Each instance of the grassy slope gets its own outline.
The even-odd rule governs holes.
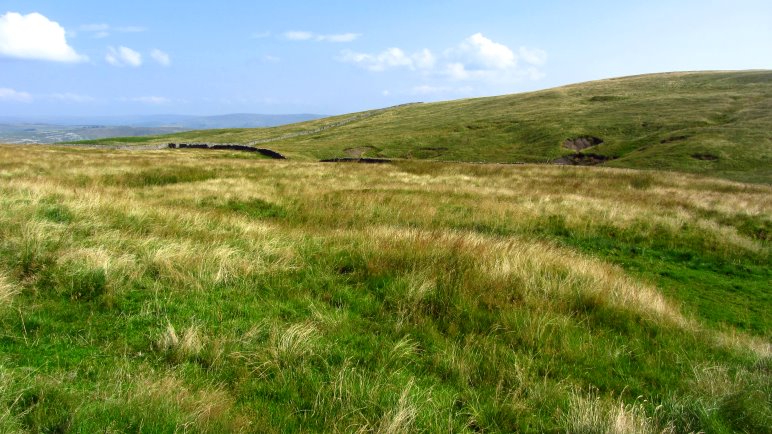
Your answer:
[[[619,158],[607,165],[617,167],[660,169],[707,174],[736,180],[772,183],[772,71],[745,71],[654,74],[591,82],[531,93],[408,106],[386,111],[365,119],[315,134],[273,142],[264,145],[296,158],[325,158],[346,156],[346,149],[371,147],[365,155],[404,158],[422,158],[442,160],[500,162],[546,162],[571,152],[560,146],[567,138],[591,134],[604,139],[604,144],[587,151]],[[161,138],[146,139],[148,144],[180,141],[244,142],[312,129],[350,117],[346,115],[278,128],[251,130],[216,130],[185,133]],[[692,154],[708,154],[719,158],[714,161],[697,160]]]
[[[268,161],[241,154],[188,151],[111,152],[73,149],[2,147],[0,157],[0,431],[170,431],[483,432],[661,432],[664,428],[680,432],[768,432],[772,424],[770,362],[770,244],[772,188],[685,175],[598,168],[445,164],[410,161],[374,166]]]

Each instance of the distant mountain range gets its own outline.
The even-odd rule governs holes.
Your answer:
[[[244,128],[255,128],[277,126],[317,119],[325,116],[314,114],[282,114],[276,115],[254,114],[231,114],[211,116],[169,115],[129,116],[98,116],[94,117],[68,116],[38,116],[32,117],[0,116],[0,143],[54,143],[66,141],[97,139],[120,136],[129,137],[155,135],[203,129]]]

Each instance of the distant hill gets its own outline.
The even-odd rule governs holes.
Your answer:
[[[95,125],[69,125],[26,123],[0,123],[0,143],[33,144],[47,144],[90,139],[101,139],[118,136],[129,137],[137,137],[173,133],[188,130],[183,128],[167,127],[142,127]]]
[[[404,106],[388,109],[333,117],[268,129],[227,129],[190,132],[146,139],[144,143],[158,143],[188,141],[262,144],[294,158],[313,159],[344,157],[379,157],[504,163],[529,162],[576,164],[601,164],[614,167],[651,168],[697,173],[744,181],[772,183],[772,71],[741,71],[737,72],[684,72],[644,75],[596,81],[529,93]]]
[[[136,137],[166,134],[192,130],[222,128],[258,128],[282,125],[321,118],[321,115],[307,114],[266,115],[260,114],[228,114],[213,116],[161,115],[137,116],[85,117],[53,116],[23,117],[0,116],[0,142],[17,143],[55,143],[59,142],[102,139],[112,137]]]
[[[244,113],[242,114],[231,114],[211,116],[193,116],[171,115],[145,116],[129,125],[136,126],[175,127],[191,129],[241,128],[272,127],[322,118],[322,115],[310,114],[281,114],[277,115],[249,114]]]

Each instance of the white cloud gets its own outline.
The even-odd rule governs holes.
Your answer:
[[[440,73],[454,81],[475,81],[493,83],[510,83],[525,80],[537,80],[544,77],[544,73],[538,68],[545,65],[547,60],[547,53],[543,50],[525,47],[520,47],[517,53],[510,48],[503,44],[495,42],[480,33],[476,33],[462,41],[459,45],[445,52],[446,63]],[[526,66],[520,66],[521,60]]]
[[[401,68],[406,68],[412,70],[431,69],[435,63],[435,57],[427,48],[411,55],[406,54],[402,49],[393,47],[385,50],[377,54],[359,53],[348,50],[341,51],[340,60],[347,63],[351,63],[371,71],[384,71],[388,69]]]
[[[412,58],[414,65],[417,69],[428,70],[434,68],[436,63],[436,59],[432,52],[428,49],[424,49],[412,55]]]
[[[31,59],[64,62],[78,62],[88,60],[85,56],[80,55],[67,43],[65,29],[57,23],[38,13],[32,13],[25,15],[13,12],[8,12],[0,17],[0,56],[5,56],[26,59]]]
[[[463,64],[465,69],[474,70],[499,70],[513,68],[517,65],[517,57],[510,48],[504,45],[493,41],[487,38],[480,33],[477,33],[463,40],[457,47],[447,51],[446,56]]]
[[[305,41],[312,40],[320,42],[327,42],[340,43],[351,42],[359,38],[362,34],[354,33],[328,34],[318,34],[307,31],[288,31],[283,34],[284,38],[294,41]]]
[[[8,88],[0,88],[0,101],[23,102],[27,103],[32,102],[33,98],[32,95],[26,92],[18,91]]]
[[[108,52],[105,59],[108,63],[114,66],[127,66],[138,67],[142,65],[142,55],[138,52],[127,47],[121,46],[117,48],[112,47],[108,47]]]
[[[159,49],[153,49],[149,55],[159,64],[163,66],[168,66],[172,63],[169,55],[163,51]]]
[[[428,48],[409,55],[399,48],[393,47],[376,54],[354,52],[349,50],[342,51],[338,60],[372,71],[380,71],[401,68],[419,72],[424,79],[434,79],[437,83],[418,86],[411,90],[411,94],[469,93],[473,90],[468,86],[459,87],[455,82],[463,81],[494,85],[505,85],[524,80],[536,80],[545,76],[540,68],[547,63],[547,53],[539,49],[522,47],[516,52],[509,47],[485,37],[482,33],[475,33],[462,41],[454,47],[445,50],[437,57]]]

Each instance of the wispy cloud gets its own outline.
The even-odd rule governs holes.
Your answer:
[[[145,104],[152,105],[162,105],[171,103],[172,101],[168,98],[160,96],[141,96],[139,97],[121,98],[120,101],[127,102],[132,102]]]
[[[96,98],[89,96],[75,93],[67,92],[62,93],[55,93],[48,96],[48,98],[57,101],[65,102],[82,103],[87,103],[96,101]]]
[[[81,25],[79,28],[80,31],[89,32],[97,32],[108,31],[111,27],[107,24],[84,24],[86,25]]]
[[[297,41],[301,41],[310,40],[314,38],[314,34],[310,32],[304,31],[288,31],[284,33],[284,37],[289,40]]]
[[[120,67],[125,66],[138,67],[142,65],[143,61],[140,53],[128,47],[121,46],[117,48],[113,47],[108,47],[108,51],[104,59],[111,65]]]
[[[316,40],[320,41],[331,42],[343,43],[347,42],[351,42],[359,38],[362,34],[354,33],[341,33],[343,34],[320,35],[316,35]]]
[[[151,58],[152,58],[159,64],[163,66],[170,66],[171,62],[170,56],[165,52],[159,49],[153,49],[150,54]]]
[[[393,47],[376,54],[360,53],[349,50],[342,51],[339,60],[349,63],[355,64],[365,69],[372,71],[384,71],[388,69],[405,68],[412,70],[427,70],[433,68],[436,61],[435,56],[427,49],[411,54],[406,54],[402,49]]]
[[[362,34],[357,33],[323,34],[319,34],[308,31],[296,31],[288,31],[283,33],[283,37],[288,40],[295,41],[312,41],[323,42],[344,43],[351,42],[359,38]]]
[[[39,100],[72,103],[87,103],[97,101],[95,97],[69,92],[65,92],[46,94],[42,94],[34,95],[30,93],[16,90],[9,88],[0,88],[0,101],[4,101],[30,103]]]
[[[78,31],[91,34],[95,38],[99,39],[109,37],[112,32],[121,33],[138,33],[147,31],[146,27],[136,26],[121,26],[115,27],[105,23],[94,23],[92,24],[85,24],[78,27]]]
[[[13,12],[8,12],[0,17],[0,56],[61,62],[77,62],[86,61],[87,57],[78,54],[67,42],[65,29],[57,23],[38,13],[32,13],[25,15]]]
[[[535,49],[524,47],[520,47],[519,52],[520,58],[527,63],[536,66],[540,66],[544,65],[547,61],[547,55],[546,51],[539,49]]]
[[[10,88],[0,88],[0,101],[21,102],[28,103],[33,101],[32,95],[26,92],[20,91],[15,90]]]

